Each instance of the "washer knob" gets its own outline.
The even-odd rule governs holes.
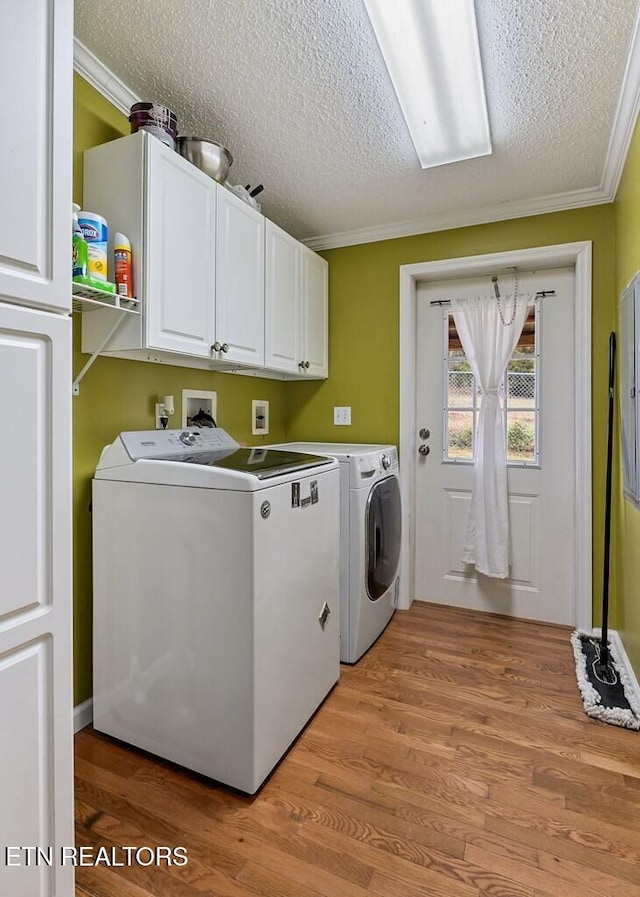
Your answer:
[[[189,446],[193,446],[196,442],[196,438],[195,434],[188,431],[183,431],[180,435],[180,441],[185,445]]]
[[[381,460],[382,466],[385,471],[389,469],[391,466],[391,459],[385,454],[383,454]]]

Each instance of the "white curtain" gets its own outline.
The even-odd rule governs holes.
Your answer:
[[[504,408],[504,390],[502,385],[508,362],[520,337],[529,309],[535,298],[533,294],[501,298],[500,305],[494,296],[451,299],[451,306],[458,335],[479,387],[480,397],[472,498],[462,561],[475,565],[478,572],[493,578],[506,578],[509,574],[509,523]]]

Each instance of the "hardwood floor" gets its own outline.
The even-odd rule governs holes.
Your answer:
[[[382,637],[356,667],[343,667],[340,682],[260,792],[249,798],[86,729],[76,737],[77,845],[93,846],[186,846],[189,858],[187,866],[78,867],[76,895],[96,897],[250,897],[480,897],[640,897],[640,735],[591,720],[582,712],[567,629],[417,603],[409,612],[398,612]]]

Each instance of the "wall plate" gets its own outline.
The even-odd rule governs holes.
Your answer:
[[[334,411],[333,420],[334,425],[338,425],[347,426],[351,425],[351,406],[334,406],[333,413]]]
[[[199,423],[192,424],[190,419],[201,410],[211,417],[217,422],[217,393],[213,391],[196,390],[182,389],[181,418],[181,424],[182,428],[199,425]]]
[[[265,400],[252,400],[252,435],[267,435],[269,432],[269,402]]]

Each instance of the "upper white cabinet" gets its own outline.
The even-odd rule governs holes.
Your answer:
[[[326,378],[328,374],[328,266],[325,260],[307,248],[268,220],[266,225],[265,366],[270,370],[312,378]]]
[[[323,378],[328,377],[328,262],[301,244],[302,259],[303,309],[301,324],[301,355],[304,361],[305,373],[308,377]]]
[[[109,226],[109,278],[114,279],[111,264],[114,234],[120,231],[130,239],[133,252],[134,290],[142,305],[142,317],[128,316],[106,348],[107,352],[133,352],[133,358],[149,350],[210,359],[215,338],[215,269],[217,184],[157,139],[143,131],[86,151],[84,159],[84,208],[105,215]],[[83,350],[96,351],[110,327],[114,312],[106,310],[83,316]]]
[[[134,287],[143,313],[121,319],[112,308],[82,315],[83,351],[196,367],[208,367],[287,378],[327,377],[327,263],[267,219],[263,215],[146,132],[140,132],[86,151],[84,162],[84,209],[104,215],[108,222],[111,260],[114,233],[121,232],[130,239],[133,251]]]
[[[264,362],[264,241],[265,219],[261,214],[224,188],[219,188],[218,195],[216,258],[216,302],[215,327],[216,343],[221,347],[216,351],[227,361],[262,366]]]
[[[0,145],[0,295],[18,303],[66,312],[71,306],[70,274],[71,202],[72,20],[72,3],[68,0],[25,0],[19,3],[3,2],[0,20],[0,118],[3,124]]]
[[[144,251],[136,257],[138,295],[145,298],[142,315],[146,326],[146,345],[152,348],[209,357],[214,339],[216,216],[217,185],[157,139],[146,138],[146,167],[136,168],[142,177],[142,183],[132,184],[137,195],[143,194],[142,206],[138,211],[148,223],[143,239]],[[110,218],[107,212],[107,221],[117,224],[117,214]]]
[[[299,242],[270,221],[266,221],[266,273],[265,296],[265,365],[269,368],[286,373],[298,374],[303,372],[300,342],[302,302],[302,260]]]

